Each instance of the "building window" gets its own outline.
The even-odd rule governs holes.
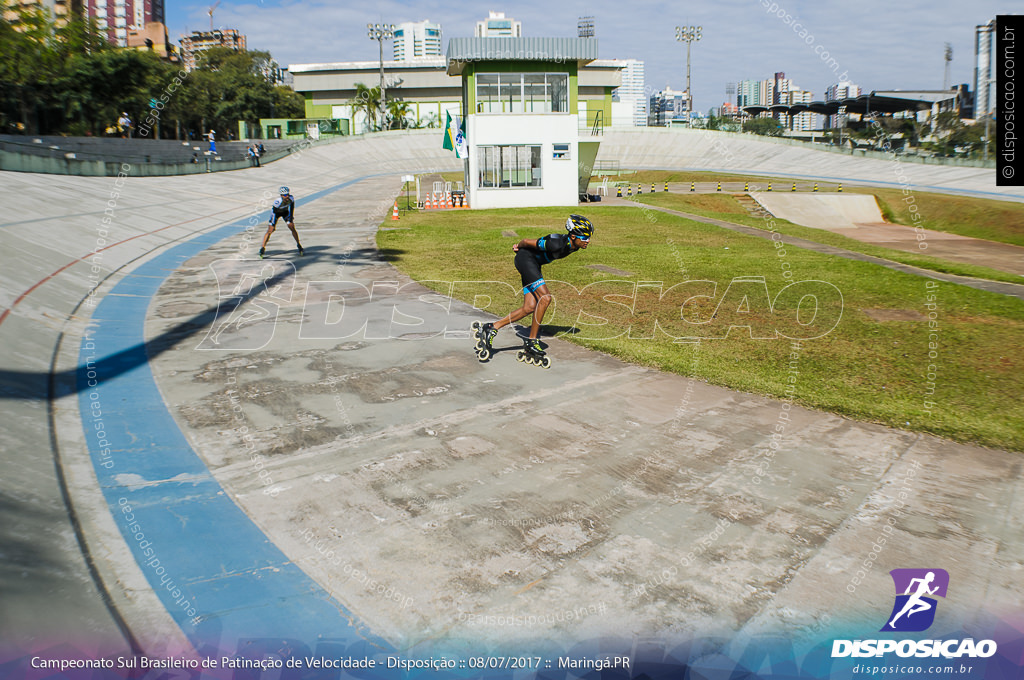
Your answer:
[[[568,112],[568,73],[479,73],[476,79],[476,91],[477,113],[533,113]]]
[[[514,145],[510,146],[478,146],[478,188],[541,187],[541,146]]]

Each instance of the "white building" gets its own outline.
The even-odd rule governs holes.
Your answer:
[[[686,121],[688,109],[689,111],[688,96],[685,91],[678,91],[667,87],[651,96],[649,102],[648,126],[666,126],[671,125],[673,121]]]
[[[995,80],[996,76],[995,41],[995,33],[996,23],[994,19],[985,25],[976,25],[975,46],[976,63],[974,73],[974,118],[982,118],[992,114],[996,107],[996,97]]]
[[[631,111],[632,120],[631,127],[646,126],[648,122],[648,102],[645,90],[645,66],[643,61],[634,59],[628,59],[618,62],[624,64],[622,71],[622,85],[613,92],[613,100],[617,99],[623,105],[617,109],[624,113],[620,114],[613,107],[613,119],[615,126],[620,126],[620,120],[627,110]]]
[[[848,81],[843,81],[832,85],[827,88],[825,94],[825,101],[832,101],[858,97],[861,93],[861,88],[857,85]]]
[[[487,19],[477,22],[474,35],[479,38],[484,37],[510,37],[517,38],[522,36],[521,22],[515,20],[510,17],[506,17],[503,12],[495,12],[491,11]]]
[[[821,129],[820,119],[820,115],[807,111],[789,117],[788,125],[789,129],[796,131],[808,131]],[[791,106],[798,104],[810,104],[813,100],[813,96],[812,92],[799,89],[794,87],[784,93],[779,103]]]
[[[592,38],[453,38],[448,43],[448,74],[460,76],[466,114],[465,126],[469,152],[465,167],[465,183],[473,209],[577,205],[579,194],[586,189],[600,142],[600,131],[582,127],[579,115],[580,79],[582,69],[597,59],[597,40]],[[594,84],[606,93],[593,103],[604,110],[611,105],[611,91],[621,83],[618,69],[610,65],[604,72],[605,85]]]
[[[393,60],[398,61],[409,61],[431,57],[442,57],[442,25],[426,20],[419,22],[404,22],[398,25],[394,31],[393,48]]]

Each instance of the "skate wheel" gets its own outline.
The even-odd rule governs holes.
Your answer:
[[[474,320],[471,324],[471,328],[473,331],[477,331],[481,329],[482,327],[482,323],[478,320]]]
[[[491,353],[487,350],[481,350],[477,352],[477,357],[479,361],[484,362],[488,361],[491,357]]]
[[[519,350],[516,355],[516,360],[522,362],[526,360],[526,354],[523,350]]]
[[[541,357],[540,364],[541,366],[546,369],[550,368],[551,364],[551,359],[546,356],[542,358]]]
[[[486,345],[483,340],[479,339],[478,339],[475,345],[475,349],[478,351],[482,351],[482,350],[486,349]]]

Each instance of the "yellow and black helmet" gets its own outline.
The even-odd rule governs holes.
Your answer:
[[[589,240],[592,236],[594,231],[594,227],[588,219],[580,215],[572,214],[568,218],[565,227],[571,236],[575,236],[583,240]]]

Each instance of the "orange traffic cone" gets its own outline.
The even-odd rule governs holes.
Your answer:
[[[394,204],[393,211],[391,219],[393,221],[398,221],[399,219],[399,214],[397,204],[397,200]]]
[[[453,204],[452,194],[449,192],[447,195],[447,208],[451,209],[454,207]]]

